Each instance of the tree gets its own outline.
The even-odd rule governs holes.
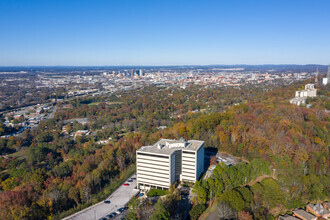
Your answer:
[[[149,218],[152,220],[166,220],[170,219],[170,214],[167,210],[161,199],[159,199],[156,204],[155,204],[153,213],[151,217]]]
[[[133,220],[137,219],[137,211],[136,213],[138,206],[139,208],[140,203],[140,200],[135,197],[133,197],[129,203],[128,208],[129,206],[129,211],[126,216],[126,219],[131,220]]]
[[[217,204],[217,214],[220,220],[225,219],[229,219],[234,218],[236,217],[236,213],[235,211],[230,205],[223,201],[219,201]]]
[[[4,124],[2,123],[0,123],[0,136],[4,135],[5,134],[5,130],[6,128]],[[0,147],[0,149],[1,149],[1,148]]]
[[[80,199],[80,194],[79,189],[75,187],[71,187],[69,191],[68,196],[70,199],[74,200],[77,206],[79,205]]]
[[[201,185],[201,181],[196,181],[193,188],[193,192],[196,196],[197,194],[197,200],[199,204],[205,204],[206,202],[207,197],[207,193],[203,186]]]
[[[1,183],[1,185],[4,191],[8,191],[13,189],[15,187],[19,185],[19,181],[18,178],[14,177],[11,177],[7,179]]]
[[[45,142],[51,142],[53,139],[53,135],[49,132],[44,132],[40,133],[36,138],[36,141],[40,143]]]
[[[239,211],[243,210],[245,207],[245,202],[242,197],[240,193],[238,191],[234,190],[228,190],[220,197],[225,201],[233,208]]]
[[[239,220],[253,220],[253,216],[247,211],[244,210],[240,212],[238,216]]]
[[[198,204],[194,206],[193,206],[191,210],[190,209],[189,214],[192,220],[194,220],[198,219],[199,216],[203,213],[205,209],[205,205],[203,204]]]
[[[246,203],[247,206],[250,202],[252,202],[253,198],[253,194],[250,190],[249,188],[245,187],[241,187],[237,189],[235,189],[239,192]]]
[[[66,126],[66,131],[69,133],[71,133],[73,129],[72,123],[68,123]]]
[[[263,180],[259,183],[254,184],[252,188],[254,192],[258,193],[263,199],[265,201],[266,207],[271,208],[275,207],[277,204],[282,203],[284,202],[284,198],[282,190],[281,190],[277,181],[273,179],[269,178]]]

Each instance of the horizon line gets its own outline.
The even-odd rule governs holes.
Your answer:
[[[326,66],[330,65],[330,63],[328,64],[183,64],[163,65],[114,65],[0,65],[0,68],[7,67],[171,67],[190,66],[269,66],[282,66],[286,65],[299,66],[311,66],[313,65]]]

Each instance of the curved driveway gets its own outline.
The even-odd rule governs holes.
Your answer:
[[[125,206],[130,200],[131,198],[139,193],[139,190],[135,189],[136,187],[136,179],[132,181],[134,182],[126,182],[124,183],[129,183],[131,185],[127,186],[122,185],[111,194],[106,200],[110,200],[110,204],[104,203],[104,201],[98,203],[74,214],[63,219],[64,220],[96,220],[107,215],[108,214],[115,211],[120,208]],[[134,175],[129,178],[133,178],[132,177],[136,178],[136,174],[134,174]]]

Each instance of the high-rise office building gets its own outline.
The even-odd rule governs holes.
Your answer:
[[[194,182],[202,175],[204,168],[204,142],[197,140],[188,140],[190,141],[180,140],[162,139],[150,146],[143,146],[136,152],[137,174],[137,187],[142,191],[148,190],[151,188],[158,188],[167,189],[176,181],[181,181]]]

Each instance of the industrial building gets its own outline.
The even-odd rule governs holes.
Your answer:
[[[142,146],[136,153],[137,175],[137,187],[142,191],[146,191],[152,188],[168,189],[174,182],[179,181],[195,182],[202,174],[204,170],[204,141],[192,140],[186,141],[183,139],[178,140],[166,139],[162,139],[150,146]]]

